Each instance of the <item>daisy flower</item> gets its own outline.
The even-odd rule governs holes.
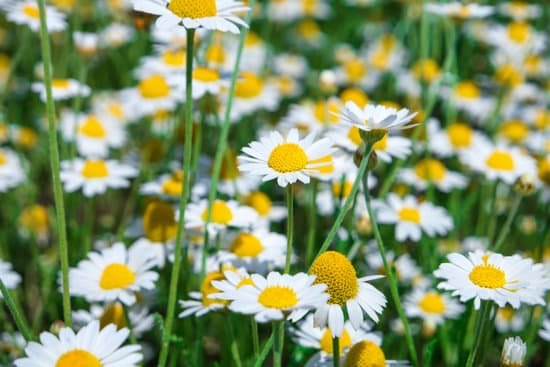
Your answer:
[[[340,116],[343,122],[349,125],[354,126],[363,131],[382,130],[386,132],[390,131],[406,129],[415,126],[409,124],[416,115],[416,113],[412,113],[406,108],[398,110],[397,108],[386,107],[382,105],[367,104],[364,108],[361,108],[353,102],[349,100],[346,104]]]
[[[241,71],[235,86],[235,90],[233,104],[231,111],[231,119],[236,121],[257,111],[262,110],[274,111],[279,107],[281,96],[276,85],[272,82],[263,79],[259,74],[249,71]],[[228,107],[224,105],[220,105],[220,110],[223,111]],[[227,88],[224,92],[223,97],[226,97],[229,90]],[[226,102],[227,98],[223,98],[222,101]]]
[[[284,219],[287,215],[287,207],[280,205],[274,205],[272,201],[269,196],[264,193],[260,191],[254,191],[244,197],[243,202],[246,205],[254,209],[258,213],[259,219],[259,226],[263,226],[269,228],[270,222],[279,222]]]
[[[542,10],[539,5],[535,4],[531,4],[526,1],[508,1],[498,5],[498,10],[500,14],[513,18],[516,20],[524,20],[538,18],[541,14]]]
[[[156,179],[150,182],[144,183],[140,188],[140,193],[144,195],[153,196],[157,196],[164,199],[174,200],[178,200],[181,194],[183,175],[183,171],[179,170],[175,170],[171,173],[161,175]],[[191,188],[191,198],[197,199],[207,194],[207,187],[202,183],[198,182]]]
[[[456,319],[464,310],[464,306],[454,299],[445,294],[440,293],[436,291],[415,288],[412,293],[406,296],[404,300],[404,306],[407,316],[412,317],[419,317],[424,321],[424,325],[430,330],[434,330],[437,326],[443,324],[448,319]]]
[[[430,137],[429,142],[430,150],[440,157],[446,158],[462,152],[477,145],[488,141],[488,138],[467,124],[462,122],[457,122],[450,125],[443,129],[441,128],[438,120],[434,119],[430,119],[428,123],[428,134]]]
[[[429,236],[433,237],[437,235],[444,235],[450,231],[453,227],[453,221],[444,208],[435,206],[428,202],[419,203],[415,197],[410,195],[402,199],[397,194],[389,194],[386,202],[377,200],[373,203],[378,222],[386,224],[396,224],[395,234],[398,241],[402,242],[408,239],[416,242],[420,240],[423,231]]]
[[[135,28],[126,24],[116,23],[111,23],[104,29],[99,33],[100,43],[100,47],[109,47],[114,48],[119,47],[131,41],[134,36],[135,32]]]
[[[61,178],[66,192],[72,192],[81,189],[86,197],[91,197],[96,195],[105,193],[108,188],[124,188],[129,186],[130,182],[130,178],[135,177],[138,173],[136,169],[129,165],[123,164],[113,160],[90,159],[86,160],[79,158],[75,158],[74,160],[61,162]]]
[[[492,109],[494,102],[492,98],[484,95],[476,83],[470,80],[463,80],[455,85],[451,88],[443,89],[442,94],[443,97],[453,103],[459,110],[464,111],[471,117],[477,121],[481,121],[488,117]]]
[[[340,119],[337,114],[338,114],[342,107],[340,100],[336,98],[328,98],[330,99],[318,101],[314,103],[308,101],[303,103],[290,105],[289,113],[280,121],[280,128],[284,131],[290,130],[295,128],[304,133],[310,133],[323,131],[340,123]]]
[[[88,259],[79,262],[76,268],[72,268],[69,273],[70,281],[70,295],[83,297],[90,302],[113,302],[118,300],[129,307],[136,302],[136,292],[153,289],[158,278],[158,274],[151,270],[155,265],[154,258],[143,247],[133,246],[128,249],[121,243],[115,243],[112,247],[104,249],[100,253],[92,252],[88,254]]]
[[[25,180],[25,174],[19,158],[13,151],[5,148],[0,148],[0,193],[7,191],[7,190],[17,186]]]
[[[310,310],[327,301],[329,297],[325,292],[326,286],[321,284],[314,284],[316,277],[301,273],[293,275],[270,272],[266,278],[258,274],[251,274],[253,285],[245,285],[239,288],[233,295],[233,299],[229,307],[231,311],[250,315],[254,315],[256,321],[263,323],[287,318],[293,322],[299,321]]]
[[[194,67],[192,75],[192,82],[193,84],[192,89],[193,95],[193,99],[199,99],[208,94],[216,96],[220,93],[223,87],[227,87],[228,83],[222,79],[220,74],[217,70],[205,67]]]
[[[99,46],[100,39],[99,41],[99,36],[97,33],[87,32],[73,32],[73,39],[75,46],[79,53],[85,57],[91,57],[96,56],[100,49]]]
[[[229,270],[223,270],[224,280],[212,280],[212,285],[221,292],[219,293],[210,294],[210,298],[216,299],[229,300],[233,300],[238,289],[245,285],[253,285],[253,282],[251,276],[245,268],[235,268],[231,265],[222,265],[221,268],[229,267]]]
[[[521,176],[525,174],[530,174],[534,176],[536,172],[536,167],[534,159],[523,153],[518,147],[509,147],[502,144],[494,145],[490,143],[476,145],[460,154],[460,160],[465,164],[471,167],[472,169],[485,175],[488,180],[501,180],[508,184],[512,184]]]
[[[208,230],[214,233],[221,231],[229,227],[242,228],[249,228],[254,224],[258,216],[252,208],[240,205],[234,201],[226,201],[218,199],[212,203],[211,220],[208,226]],[[185,228],[203,228],[206,223],[208,212],[208,200],[202,200],[197,203],[190,203],[187,209],[185,219]]]
[[[485,36],[485,40],[489,43],[508,52],[508,54],[515,55],[516,58],[520,55],[523,56],[531,52],[539,52],[543,50],[546,40],[546,34],[536,31],[528,22],[520,21],[514,21],[506,25],[495,24],[491,26]]]
[[[21,281],[20,275],[13,271],[11,264],[0,260],[0,279],[4,284],[7,289],[14,289],[18,286]],[[0,299],[4,298],[3,297],[1,291],[0,293]]]
[[[429,3],[425,5],[426,10],[431,13],[439,15],[446,16],[457,19],[464,20],[466,19],[485,18],[493,14],[494,10],[493,6],[480,5],[475,3],[469,4],[464,4],[460,2],[449,2],[451,3],[441,4]]]
[[[38,5],[36,0],[8,0],[1,3],[0,7],[6,14],[6,18],[13,23],[21,25],[26,25],[34,32],[38,32],[40,29],[40,14]],[[46,19],[47,27],[49,32],[56,32],[63,31],[67,26],[65,14],[59,11],[54,7],[50,6],[46,6]]]
[[[217,281],[220,282],[226,280],[224,273],[218,271],[214,271],[207,274],[202,283],[200,292],[190,292],[189,295],[191,299],[179,301],[180,305],[183,310],[179,315],[180,318],[185,318],[194,315],[197,317],[201,317],[210,312],[221,310],[226,308],[230,301],[220,298],[222,297],[213,297],[214,295],[218,295],[220,291],[213,283]]]
[[[381,72],[396,70],[402,67],[402,66],[407,59],[407,51],[394,35],[390,34],[383,34],[379,39],[369,45],[365,51],[363,56],[367,61],[368,65],[375,69],[376,71]]]
[[[66,326],[59,331],[59,336],[46,332],[40,333],[40,343],[30,342],[24,350],[28,357],[17,359],[14,363],[16,367],[29,367],[33,366],[56,367],[93,366],[114,367],[120,366],[131,367],[138,366],[142,360],[141,348],[138,344],[121,347],[131,332],[127,329],[117,330],[116,326],[111,324],[100,330],[100,325],[98,321],[94,321],[83,328],[77,333]]]
[[[167,48],[159,52],[158,55],[143,57],[140,62],[140,66],[136,69],[135,74],[136,75],[144,77],[157,74],[173,77],[179,77],[184,78],[183,74],[186,69],[186,54],[184,50]]]
[[[325,138],[314,142],[315,134],[310,134],[303,139],[299,138],[298,130],[292,129],[285,139],[280,133],[274,131],[242,149],[244,155],[239,156],[239,170],[252,175],[263,176],[263,182],[276,179],[279,186],[283,187],[300,181],[306,184],[310,183],[310,176],[318,176],[322,174],[331,172],[333,168],[332,159],[333,148],[330,140]]]
[[[182,27],[186,29],[190,29],[205,28],[211,30],[216,30],[223,32],[240,33],[238,26],[239,25],[247,28],[247,24],[237,16],[238,13],[249,10],[242,2],[231,0],[204,0],[199,3],[195,0],[133,0],[134,10],[159,16],[156,22],[156,26],[160,28],[169,28]]]
[[[445,192],[449,192],[455,189],[465,188],[468,182],[466,177],[459,173],[448,170],[441,161],[431,158],[426,158],[421,160],[412,168],[406,168],[401,171],[400,180],[415,187],[419,190],[425,190],[432,184],[441,191]]]
[[[506,256],[489,252],[478,251],[469,253],[467,257],[457,253],[448,254],[449,263],[442,263],[433,274],[444,281],[439,283],[438,288],[451,291],[454,296],[460,296],[460,302],[466,302],[474,298],[475,309],[479,309],[482,301],[493,301],[500,307],[510,304],[514,308],[519,308],[521,303],[532,304],[545,304],[543,296],[548,284],[542,284],[548,280],[542,264],[533,264],[532,259],[524,259],[514,256]]]
[[[18,220],[18,231],[21,236],[27,239],[35,239],[40,245],[46,244],[49,236],[50,228],[50,222],[48,210],[45,206],[37,204],[26,207],[22,210]]]
[[[516,332],[520,332],[524,327],[526,323],[525,316],[520,310],[515,310],[511,307],[505,306],[507,307],[498,308],[496,312],[495,319],[495,327],[497,331],[501,333]]]
[[[384,294],[367,282],[371,280],[378,279],[384,276],[370,276],[357,278],[355,269],[346,256],[334,251],[327,251],[318,257],[311,266],[310,273],[316,276],[315,284],[326,284],[330,298],[322,304],[316,306],[315,319],[315,325],[319,327],[328,326],[335,337],[342,337],[344,330],[344,307],[347,311],[352,327],[357,330],[363,325],[365,312],[373,321],[378,322],[378,314],[381,314],[387,302]]]
[[[66,100],[74,97],[79,95],[82,97],[87,97],[91,94],[91,89],[87,85],[83,84],[78,81],[74,79],[52,79],[52,96],[54,100]],[[40,94],[40,97],[43,102],[46,102],[46,91],[44,83],[40,82],[41,83],[32,83],[32,90]]]

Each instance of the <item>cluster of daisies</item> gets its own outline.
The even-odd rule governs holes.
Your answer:
[[[271,347],[274,365],[372,367],[431,364],[430,355],[451,366],[499,363],[481,347],[502,349],[502,366],[523,366],[527,357],[538,363],[550,338],[550,310],[546,304],[550,285],[550,64],[544,5],[505,0],[489,6],[472,2],[401,2],[397,13],[380,0],[266,0],[48,0],[0,0],[0,14],[6,26],[0,34],[0,75],[0,196],[2,203],[0,242],[0,302],[14,317],[0,316],[0,365],[59,367],[130,367],[144,365],[178,365],[263,365]],[[52,195],[58,174],[64,197],[68,240],[68,258],[57,248],[62,228]],[[46,76],[44,61],[32,46],[40,41],[42,9],[51,44],[53,77]],[[59,163],[47,156],[53,133],[59,135]],[[48,101],[54,105],[53,120],[44,118]],[[500,345],[487,344],[494,330],[499,335]]]

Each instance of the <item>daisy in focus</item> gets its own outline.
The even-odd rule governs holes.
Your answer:
[[[300,140],[298,130],[292,129],[285,139],[280,133],[274,131],[243,148],[244,155],[239,156],[239,170],[250,175],[263,176],[263,181],[277,179],[277,184],[283,188],[298,181],[306,184],[310,182],[311,176],[318,177],[325,173],[330,173],[333,169],[333,160],[332,156],[333,150],[331,141],[326,138],[315,141],[315,135],[311,134]]]
[[[150,270],[155,266],[155,259],[143,247],[133,246],[128,249],[121,243],[115,243],[112,247],[104,249],[100,253],[92,252],[88,254],[88,259],[79,262],[76,268],[70,269],[69,276],[71,280],[70,285],[70,295],[83,297],[89,302],[110,302],[119,301],[128,306],[136,304],[136,292],[153,289],[159,276],[156,272]]]
[[[16,367],[33,367],[37,366],[52,367],[97,366],[108,367],[124,366],[129,367],[138,367],[143,358],[140,345],[132,345],[122,346],[131,332],[126,328],[117,331],[117,327],[111,324],[100,330],[99,321],[94,321],[83,328],[77,333],[67,327],[62,328],[57,336],[48,332],[40,333],[40,343],[30,342],[24,350],[28,357],[17,359],[14,363]]]
[[[13,272],[12,265],[9,263],[5,262],[0,259],[0,279],[4,285],[8,289],[14,289],[18,286],[21,281],[20,275],[14,271]],[[1,291],[0,293],[0,299],[4,298]]]

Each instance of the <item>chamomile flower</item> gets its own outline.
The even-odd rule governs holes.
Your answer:
[[[73,32],[73,39],[75,46],[79,53],[85,57],[93,57],[99,52],[100,48],[99,42],[100,42],[99,36],[97,33],[87,32]]]
[[[221,268],[230,267],[230,269],[223,271],[224,279],[222,280],[212,280],[212,285],[221,292],[219,293],[214,293],[209,297],[215,299],[227,300],[231,300],[235,298],[235,294],[242,286],[247,285],[253,285],[253,282],[251,276],[245,268],[233,268],[233,266],[226,266],[222,265]]]
[[[191,299],[179,301],[180,305],[183,310],[179,315],[180,318],[185,318],[194,315],[197,317],[203,316],[210,312],[221,310],[226,308],[229,302],[228,300],[222,299],[213,296],[218,294],[221,291],[216,287],[215,287],[213,282],[217,281],[219,282],[226,279],[224,274],[219,271],[213,271],[206,275],[201,286],[200,292],[190,292],[189,295]]]
[[[234,201],[226,201],[218,199],[212,203],[211,219],[207,229],[213,233],[217,233],[229,227],[240,228],[249,228],[254,224],[258,216],[256,212],[250,207],[240,205]],[[185,219],[185,224],[186,228],[203,228],[206,223],[208,212],[208,200],[202,200],[197,203],[190,203],[187,209]]]
[[[467,19],[484,18],[489,16],[494,13],[494,8],[492,6],[480,5],[475,3],[465,4],[457,1],[443,4],[428,3],[425,7],[427,11],[438,15],[440,15],[462,20]]]
[[[328,326],[335,337],[342,337],[344,330],[344,307],[347,312],[352,326],[356,330],[361,327],[364,321],[364,312],[374,321],[379,322],[378,314],[381,314],[387,302],[384,295],[367,281],[381,278],[381,276],[370,276],[357,278],[356,271],[350,261],[343,255],[334,251],[327,251],[318,257],[311,266],[310,273],[316,276],[315,284],[326,284],[330,298],[322,304],[316,306],[315,319],[315,325],[319,327]]]
[[[522,331],[526,323],[525,316],[520,310],[516,310],[511,307],[507,306],[506,307],[498,308],[496,312],[495,319],[495,327],[497,331],[501,333],[516,332]]]
[[[488,141],[488,138],[467,124],[462,122],[457,122],[450,125],[443,129],[440,128],[439,122],[435,119],[431,119],[428,123],[428,133],[430,137],[429,142],[431,152],[432,151],[438,156],[446,158],[462,152],[477,145]]]
[[[340,119],[337,115],[343,106],[338,98],[330,98],[327,100],[323,100],[313,103],[308,101],[298,104],[291,105],[289,113],[281,120],[280,126],[283,131],[290,130],[294,128],[305,133],[320,132],[331,128],[340,123]]]
[[[415,187],[420,190],[425,190],[432,184],[441,191],[445,192],[449,192],[455,189],[459,189],[463,188],[467,185],[467,181],[466,177],[459,173],[448,170],[442,162],[436,159],[430,158],[421,159],[413,168],[406,168],[402,170],[400,177],[401,180],[406,183]]]
[[[529,156],[516,147],[509,147],[502,144],[494,145],[490,143],[479,144],[463,152],[460,156],[460,160],[474,170],[485,175],[486,178],[492,181],[497,180],[501,180],[508,184],[512,184],[519,177],[525,174],[535,175],[536,169],[534,159]]]
[[[136,69],[135,74],[144,77],[157,74],[173,77],[177,77],[184,78],[183,74],[186,68],[186,54],[184,50],[167,48],[167,49],[161,51],[158,55],[148,56],[141,59],[140,66]]]
[[[227,86],[227,82],[222,79],[220,74],[217,70],[205,67],[195,67],[192,74],[193,92],[193,99],[199,99],[208,94],[210,95],[217,96],[221,92],[222,88]]]
[[[453,227],[453,221],[444,208],[436,206],[428,202],[419,202],[415,197],[410,195],[404,198],[401,198],[395,194],[389,194],[386,202],[377,200],[374,203],[377,218],[380,223],[389,224],[396,224],[395,234],[397,241],[402,242],[408,239],[417,242],[421,239],[422,232],[425,232],[428,236],[433,237],[437,235],[444,235],[450,231]]]
[[[308,184],[311,176],[317,177],[332,171],[332,158],[333,148],[330,140],[325,138],[315,141],[315,135],[311,134],[300,140],[298,130],[292,129],[285,139],[280,133],[274,131],[243,148],[244,155],[239,156],[239,170],[250,175],[263,176],[263,182],[276,179],[279,186],[285,187],[298,181]]]
[[[106,28],[101,31],[99,35],[100,39],[100,46],[106,48],[110,47],[115,48],[119,47],[131,41],[134,36],[135,32],[134,28],[126,24],[118,23],[110,23]]]
[[[302,318],[308,311],[327,301],[329,297],[325,292],[326,286],[321,284],[314,284],[316,277],[301,273],[293,275],[271,272],[265,278],[258,274],[251,274],[252,285],[244,285],[237,290],[229,307],[231,311],[250,315],[254,315],[255,320],[262,323],[278,320],[287,319],[295,322]]]
[[[243,117],[264,109],[270,111],[275,111],[279,106],[281,96],[276,85],[264,79],[258,74],[248,71],[242,71],[236,83],[232,109],[231,110],[231,119],[235,120],[239,120]],[[222,110],[225,110],[226,106],[222,106]],[[224,93],[228,93],[227,89]]]
[[[22,166],[21,161],[17,155],[11,150],[4,148],[0,148],[0,193],[7,191],[7,190],[17,186],[25,180],[25,174]]]
[[[12,264],[5,262],[0,259],[0,278],[4,284],[7,289],[15,289],[19,284],[21,282],[21,278],[19,274],[12,270]],[[0,293],[0,299],[4,298],[3,297],[1,291]]]
[[[412,317],[420,317],[429,331],[444,323],[446,319],[456,319],[464,310],[464,306],[454,299],[447,295],[433,290],[427,290],[416,288],[412,293],[405,297],[404,306],[407,316]]]
[[[44,205],[34,204],[23,209],[18,219],[18,231],[21,236],[28,239],[32,238],[39,242],[38,243],[43,245],[47,242],[50,230],[50,222],[48,210]]]
[[[150,270],[155,266],[154,258],[143,247],[133,246],[128,249],[121,243],[116,243],[111,247],[98,252],[92,252],[88,254],[88,259],[79,262],[76,268],[71,268],[69,274],[70,280],[70,295],[83,297],[90,302],[110,302],[119,301],[128,306],[135,304],[136,300],[136,292],[153,289],[159,276],[156,272]]]
[[[79,95],[82,97],[88,97],[91,92],[90,88],[86,85],[74,79],[52,79],[52,98],[57,101],[58,100],[64,100],[69,99],[75,97]],[[41,83],[32,83],[32,90],[40,94],[40,97],[43,102],[46,102],[46,91],[44,83],[40,82]]]
[[[161,175],[156,179],[150,182],[144,183],[140,188],[140,193],[144,195],[153,196],[157,196],[164,199],[177,200],[181,195],[183,176],[183,172],[180,170],[175,170],[171,173]],[[191,198],[197,199],[203,196],[207,193],[207,188],[202,182],[197,182],[191,190]]]
[[[498,5],[498,12],[503,15],[507,16],[519,21],[523,20],[534,19],[540,16],[542,11],[539,5],[535,4],[531,4],[526,1],[507,1],[503,3]]]
[[[442,263],[433,275],[442,280],[437,287],[441,289],[451,291],[454,296],[460,296],[460,302],[466,302],[474,298],[474,308],[479,309],[482,300],[495,302],[500,308],[508,304],[515,308],[519,308],[521,303],[532,304],[545,304],[543,297],[546,287],[540,283],[548,279],[544,274],[544,270],[541,264],[533,264],[532,260],[513,256],[506,256],[489,252],[477,251],[469,253],[467,257],[460,254],[454,253],[448,255],[449,263]]]
[[[260,191],[254,191],[244,197],[243,202],[246,205],[254,209],[257,213],[260,221],[259,226],[263,226],[269,228],[269,224],[272,222],[279,222],[284,219],[287,215],[287,207],[280,205],[274,205],[272,201],[269,196],[264,193]]]
[[[416,116],[416,113],[412,113],[407,109],[397,109],[380,105],[368,104],[361,108],[353,102],[349,100],[340,115],[343,122],[349,125],[354,126],[363,131],[382,130],[387,132],[409,128],[415,126],[408,123]]]
[[[470,80],[465,80],[458,83],[451,88],[445,89],[442,92],[443,97],[452,103],[460,110],[465,112],[477,121],[481,121],[489,115],[494,102],[492,98],[483,94],[482,91],[476,83]]]
[[[91,197],[105,192],[110,188],[124,188],[129,186],[131,178],[137,176],[137,170],[132,166],[112,160],[90,159],[86,160],[79,158],[75,158],[74,160],[61,162],[61,178],[66,192],[73,192],[77,190],[82,189],[84,196]]]
[[[120,366],[137,367],[143,359],[140,345],[130,345],[121,347],[131,332],[126,328],[117,331],[117,327],[111,324],[100,330],[100,325],[99,321],[93,321],[76,333],[71,329],[67,327],[61,329],[58,337],[46,331],[40,334],[40,343],[30,342],[25,349],[27,357],[18,359],[14,363],[16,367],[27,367],[34,366],[57,367],[92,366],[115,367]]]
[[[506,25],[502,25],[496,24],[491,27],[485,37],[487,42],[497,47],[507,51],[509,54],[517,56],[521,55],[525,55],[532,52],[538,52],[543,51],[547,36],[535,30],[528,22],[520,21],[514,21]]]
[[[379,39],[371,43],[365,52],[365,57],[369,66],[380,72],[391,70],[395,70],[401,67],[403,63],[407,61],[407,51],[397,39],[396,37],[390,34],[383,34]]]
[[[160,16],[156,22],[156,26],[160,28],[171,28],[182,27],[186,29],[190,29],[205,28],[211,30],[216,30],[222,32],[240,33],[238,26],[247,27],[246,23],[236,15],[241,12],[249,10],[241,1],[227,0],[206,0],[198,3],[194,0],[133,0],[134,10]]]
[[[172,111],[176,108],[178,103],[182,101],[185,95],[184,91],[183,78],[169,78],[160,74],[153,74],[146,76],[142,76],[139,85],[134,88],[127,89],[121,92],[121,98],[127,105],[129,109],[133,109],[138,117],[148,116],[153,115],[157,110]]]
[[[0,3],[0,7],[6,14],[6,18],[13,23],[21,25],[26,25],[34,32],[38,32],[40,28],[40,14],[38,4],[36,0],[25,0],[21,1],[17,0],[8,0]],[[46,6],[46,19],[48,31],[53,32],[63,31],[67,26],[65,15],[54,7],[50,6]]]

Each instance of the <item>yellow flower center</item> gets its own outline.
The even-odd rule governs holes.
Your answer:
[[[361,81],[365,75],[367,70],[364,62],[358,59],[352,59],[344,64],[344,69],[347,77],[349,81],[357,83]]]
[[[180,18],[190,18],[194,19],[212,17],[216,16],[217,12],[216,0],[171,0],[167,8]]]
[[[54,367],[102,367],[103,365],[99,359],[88,351],[79,349],[74,349],[61,355],[57,361]]]
[[[286,173],[299,171],[305,169],[308,162],[308,158],[304,150],[298,144],[292,143],[283,143],[273,149],[268,160],[268,166],[279,173]]]
[[[46,208],[40,205],[34,205],[23,210],[20,218],[20,222],[22,226],[36,233],[42,232],[48,229],[49,220],[48,213]]]
[[[280,286],[269,286],[264,289],[260,294],[258,298],[258,302],[267,308],[273,308],[281,310],[287,309],[295,306],[298,304],[298,300],[297,295],[293,289],[288,287]]]
[[[416,78],[428,83],[432,82],[439,77],[441,71],[436,61],[432,59],[424,59],[420,60],[413,66],[412,71]]]
[[[384,353],[381,348],[371,341],[365,340],[358,343],[353,346],[348,353],[345,362],[344,367],[386,367],[386,361]]]
[[[255,257],[263,251],[262,241],[252,234],[248,233],[241,233],[234,239],[230,246],[230,251],[236,255],[240,257]]]
[[[333,355],[333,337],[331,331],[327,328],[323,334],[320,343],[320,347],[322,351],[329,355]],[[340,355],[343,355],[343,350],[351,346],[352,344],[351,338],[347,330],[344,330],[340,338],[339,343],[339,347]]]
[[[542,130],[548,127],[550,127],[550,111],[548,111],[541,109],[543,110],[539,110],[536,114],[535,121],[535,127],[540,130]]]
[[[447,171],[445,167],[439,160],[433,159],[422,159],[415,167],[416,175],[420,178],[424,180],[428,180],[439,181],[443,180],[445,176]]]
[[[120,263],[112,263],[106,267],[103,271],[100,281],[100,287],[104,290],[123,289],[131,285],[135,282],[136,277],[134,272],[127,265]]]
[[[35,5],[24,5],[23,8],[23,13],[27,16],[34,19],[39,19],[40,17],[39,8]]]
[[[337,198],[346,198],[350,195],[353,185],[353,184],[347,181],[342,186],[341,182],[334,182],[332,185],[332,192],[334,197]]]
[[[178,50],[167,50],[163,55],[163,62],[167,65],[174,67],[178,67],[184,65],[186,61],[186,55],[184,51]]]
[[[541,160],[538,165],[538,170],[537,174],[540,180],[544,182],[546,185],[550,186],[550,160],[546,159],[545,160]]]
[[[6,155],[2,152],[0,150],[0,166],[6,164],[7,160],[7,159]]]
[[[351,101],[353,102],[361,108],[367,104],[369,100],[368,96],[360,89],[351,87],[346,89],[341,93],[340,98],[344,104],[345,102]]]
[[[52,82],[52,86],[53,88],[62,89],[67,89],[69,86],[69,80],[65,79],[53,79]]]
[[[91,179],[99,179],[107,177],[109,174],[108,166],[104,161],[100,160],[89,160],[85,162],[85,163],[82,169],[82,174],[84,178]]]
[[[523,76],[517,68],[510,64],[505,64],[498,68],[495,74],[495,80],[499,83],[510,87],[514,87],[520,85],[523,81]]]
[[[216,288],[212,285],[212,281],[220,281],[225,280],[223,273],[215,271],[208,274],[203,281],[201,288],[202,300],[203,305],[208,307],[213,304],[218,304],[227,305],[230,301],[208,298],[212,294],[220,293],[220,290]]]
[[[525,43],[529,40],[531,33],[531,29],[528,23],[520,22],[513,22],[508,25],[507,29],[509,38],[513,41],[521,44]]]
[[[486,165],[495,170],[504,171],[511,171],[514,169],[515,165],[514,161],[512,157],[508,152],[495,150],[490,155],[486,160]]]
[[[151,201],[146,208],[143,217],[143,222],[144,234],[146,238],[153,242],[160,243],[164,243],[175,238],[177,230],[177,222],[175,218],[175,212],[170,204],[160,201]]]
[[[445,304],[443,298],[438,294],[434,292],[429,292],[420,300],[419,305],[420,309],[427,313],[436,314],[443,314],[445,310]]]
[[[79,127],[79,133],[87,137],[100,139],[106,137],[106,131],[103,126],[102,122],[94,115],[89,115],[83,123]]]
[[[215,44],[210,47],[207,52],[205,56],[205,59],[210,63],[220,64],[224,62],[226,59],[226,54],[222,46],[218,44]]]
[[[183,177],[183,172],[179,171],[181,172],[176,172],[171,175],[168,179],[164,181],[162,185],[162,189],[163,193],[164,193],[171,196],[177,196],[181,194]]]
[[[348,135],[347,134],[348,139],[356,145],[358,146],[362,143],[362,139],[360,135],[360,130],[358,127],[354,126],[353,126],[349,128]]]
[[[261,192],[254,192],[249,195],[245,200],[245,204],[251,207],[256,210],[261,217],[267,216],[271,212],[272,203],[269,197],[265,194]]]
[[[490,255],[483,255],[483,264],[474,266],[469,275],[469,279],[476,285],[483,288],[495,289],[504,287],[506,283],[506,275],[502,270],[491,264],[488,264],[488,259]]]
[[[388,146],[388,141],[389,137],[387,133],[385,133],[382,139],[378,141],[373,145],[373,149],[377,151],[386,151]]]
[[[108,104],[108,112],[114,117],[118,119],[121,119],[125,116],[123,108],[120,103],[112,102]]]
[[[127,322],[122,304],[117,302],[113,304],[106,307],[102,315],[99,320],[100,322],[100,328],[102,329],[110,324],[115,324],[118,330],[127,327]]]
[[[337,102],[333,100],[327,102],[323,101],[317,102],[314,107],[314,115],[318,121],[323,124],[332,123],[337,123],[339,120],[338,116],[333,115],[338,113],[340,109]]]
[[[524,66],[529,74],[536,74],[542,64],[542,59],[539,55],[533,54],[531,54],[526,57],[524,61]]]
[[[154,99],[167,97],[170,93],[170,87],[167,83],[165,78],[160,75],[153,75],[141,81],[139,85],[139,90],[142,97],[148,99]]]
[[[465,148],[471,145],[473,133],[471,128],[467,124],[461,123],[456,123],[448,127],[447,132],[450,141],[454,148]]]
[[[389,60],[390,60],[390,54],[389,52],[384,50],[380,50],[373,55],[372,63],[375,68],[379,70],[383,70],[387,68]]]
[[[523,141],[529,134],[529,129],[527,125],[523,121],[517,120],[512,120],[506,122],[500,126],[499,131],[504,136],[509,140],[515,143],[519,143]]]
[[[479,89],[473,82],[469,81],[465,81],[456,85],[455,90],[456,93],[459,97],[467,99],[476,99],[480,97],[481,93]]]
[[[308,19],[301,22],[298,26],[298,32],[303,38],[308,39],[312,39],[316,37],[317,37],[320,32],[320,29],[318,25],[315,21],[311,20]]]
[[[260,37],[254,32],[249,32],[245,40],[245,46],[249,46],[247,47],[259,45],[262,41]]]
[[[327,293],[330,295],[329,304],[336,304],[342,306],[349,300],[354,298],[358,293],[359,287],[355,269],[349,260],[343,255],[334,251],[327,251],[318,257],[314,262],[311,267],[310,273],[316,276],[315,284],[327,284]]]
[[[212,204],[211,221],[213,223],[227,225],[233,218],[233,214],[230,207],[222,200],[217,200]],[[207,220],[208,210],[206,207],[202,214],[202,218],[205,222]]]
[[[207,83],[210,82],[215,82],[219,80],[220,78],[219,73],[215,70],[212,69],[199,67],[194,70],[193,71],[193,79],[196,80]]]
[[[236,84],[235,91],[235,95],[240,98],[249,99],[256,97],[260,95],[263,89],[263,83],[260,77],[250,72],[242,72],[239,79]]]
[[[515,312],[513,308],[509,307],[502,307],[504,308],[499,308],[497,311],[497,315],[501,318],[507,321],[511,321],[514,317],[515,316]]]
[[[35,144],[38,138],[37,134],[32,128],[26,127],[22,127],[19,132],[19,134],[17,138],[17,143],[18,143],[25,147],[33,147]]]
[[[410,222],[418,224],[420,223],[421,218],[419,210],[417,208],[409,207],[403,207],[398,213],[398,215],[399,219],[406,222]]]

